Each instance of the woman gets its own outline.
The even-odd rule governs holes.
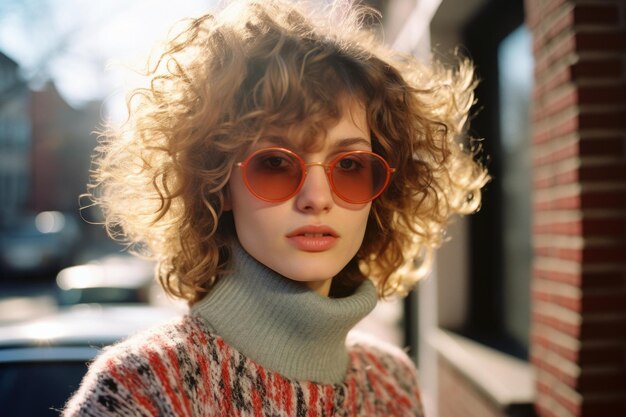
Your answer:
[[[405,293],[415,282],[432,249],[440,243],[445,224],[453,214],[475,212],[487,174],[456,141],[463,132],[474,86],[470,67],[464,63],[455,71],[423,66],[380,45],[361,26],[363,11],[344,12],[340,20],[290,3],[275,0],[233,3],[216,16],[207,15],[191,21],[169,44],[150,74],[150,88],[135,90],[129,101],[129,121],[103,144],[96,171],[93,197],[105,210],[108,230],[159,262],[158,277],[168,294],[187,300],[191,308],[186,316],[121,342],[99,356],[64,411],[64,416],[316,416],[347,415],[422,416],[415,367],[402,350],[347,332],[375,306],[377,298]]]

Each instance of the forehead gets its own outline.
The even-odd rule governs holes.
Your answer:
[[[343,147],[362,146],[369,147],[371,143],[371,137],[364,106],[362,101],[351,99],[342,99],[339,106],[340,112],[337,117],[327,117],[320,119],[313,117],[300,123],[292,124],[288,126],[271,126],[266,130],[253,142],[253,146],[257,144],[268,144],[295,149],[306,152],[316,152],[327,146],[339,146]]]

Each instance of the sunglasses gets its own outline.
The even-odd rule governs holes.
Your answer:
[[[236,164],[242,171],[244,182],[249,191],[259,199],[270,202],[281,202],[290,199],[299,192],[304,183],[309,167],[314,166],[324,167],[332,191],[341,199],[351,204],[363,204],[371,201],[378,197],[385,189],[389,183],[391,175],[394,171],[382,157],[372,152],[366,151],[353,151],[341,153],[328,164],[320,162],[307,163],[299,156],[286,148],[272,147],[259,150],[251,154],[242,162]]]

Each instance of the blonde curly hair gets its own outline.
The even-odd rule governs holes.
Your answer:
[[[133,250],[158,260],[157,276],[168,293],[192,303],[198,301],[229,268],[235,235],[232,213],[224,210],[225,195],[231,171],[252,143],[270,129],[289,129],[299,136],[316,137],[341,117],[341,96],[357,98],[365,108],[374,150],[397,169],[387,190],[373,202],[363,243],[355,258],[334,278],[332,294],[347,291],[367,276],[375,282],[381,297],[404,293],[415,283],[434,249],[442,242],[443,230],[453,214],[474,212],[480,205],[480,190],[489,177],[473,153],[461,145],[475,86],[471,64],[461,59],[454,70],[438,64],[423,65],[411,56],[399,54],[382,45],[363,23],[372,12],[362,7],[347,7],[330,15],[278,0],[256,0],[232,3],[216,16],[208,14],[187,22],[183,30],[171,39],[149,72],[150,86],[133,90],[128,99],[129,119],[117,129],[110,128],[99,146],[89,194],[103,208],[108,234],[127,242]]]

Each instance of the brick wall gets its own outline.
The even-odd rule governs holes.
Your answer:
[[[526,0],[527,24],[533,33],[535,62],[535,85],[533,94],[534,246],[531,361],[537,368],[537,391],[536,410],[541,417],[626,417],[626,0],[573,1],[559,0]]]

